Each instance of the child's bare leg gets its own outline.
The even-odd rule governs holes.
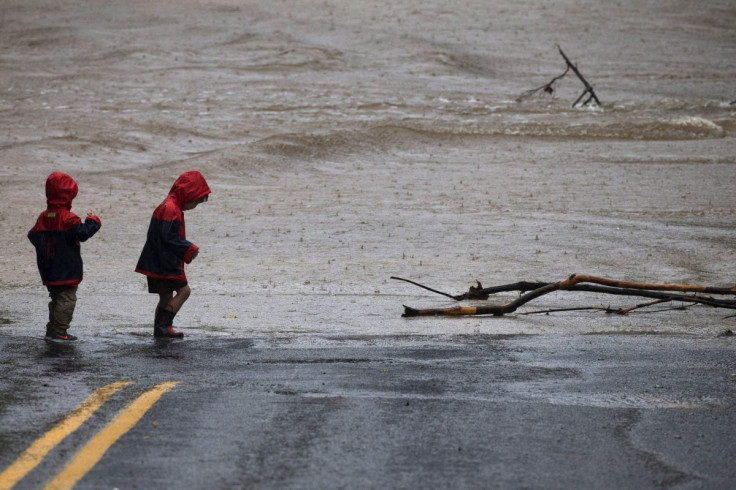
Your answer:
[[[159,293],[159,301],[158,308],[164,309],[176,314],[187,300],[191,293],[191,289],[187,284],[178,290],[176,295],[174,296],[173,292]]]
[[[184,285],[177,290],[171,290],[169,284],[158,282],[156,290],[159,296],[159,301],[157,305],[154,320],[154,336],[159,337],[180,338],[184,336],[182,332],[178,332],[173,329],[173,321],[175,316],[189,296],[191,291],[188,285]]]

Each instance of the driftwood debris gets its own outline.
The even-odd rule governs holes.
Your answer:
[[[621,309],[599,308],[611,313],[625,314],[636,309],[666,302],[677,301],[693,304],[701,304],[719,308],[736,309],[736,299],[717,299],[709,295],[727,295],[736,296],[736,287],[718,287],[672,284],[659,284],[621,281],[587,275],[573,275],[564,280],[550,283],[538,282],[521,282],[485,288],[478,282],[477,286],[472,286],[467,293],[453,295],[435,290],[409,280],[397,277],[391,279],[401,280],[459,301],[469,299],[486,299],[492,294],[500,292],[518,291],[522,294],[514,300],[500,305],[456,306],[441,308],[417,309],[404,305],[404,317],[427,316],[495,315],[500,316],[515,312],[518,308],[535,299],[555,291],[576,291],[651,298],[655,301]]]
[[[599,107],[601,103],[597,96],[593,87],[583,76],[578,69],[576,65],[571,62],[560,46],[556,46],[566,63],[566,69],[562,74],[553,78],[547,83],[539,87],[527,91],[517,98],[517,102],[527,98],[541,91],[551,94],[554,93],[554,87],[556,82],[566,76],[571,69],[572,71],[583,84],[585,88],[583,92],[575,101],[572,105],[573,109],[587,95],[588,97],[582,102],[582,106],[586,106],[593,100]]]

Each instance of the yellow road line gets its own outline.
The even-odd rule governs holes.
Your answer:
[[[146,391],[119,413],[111,423],[92,438],[76,455],[58,475],[45,487],[46,490],[57,489],[70,489],[89,471],[93,468],[111,446],[123,435],[128,432],[159,399],[162,395],[175,387],[179,382],[170,382],[157,385]]]
[[[20,480],[37,466],[49,452],[67,436],[77,429],[102,405],[115,393],[132,382],[116,382],[98,389],[84,401],[62,421],[33,443],[5,470],[0,475],[0,490],[6,490],[11,488]]]

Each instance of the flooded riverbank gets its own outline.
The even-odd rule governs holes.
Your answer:
[[[187,235],[203,251],[187,270],[194,293],[178,318],[204,335],[247,335],[297,331],[335,333],[582,332],[624,329],[716,334],[730,325],[719,311],[704,310],[615,318],[588,313],[496,320],[403,320],[401,304],[444,306],[446,300],[388,278],[397,274],[449,292],[460,293],[477,279],[487,286],[523,280],[558,280],[574,272],[638,281],[733,285],[736,178],[736,107],[732,81],[736,75],[736,38],[729,24],[736,14],[731,2],[708,2],[693,12],[689,2],[669,2],[666,14],[657,2],[599,2],[578,9],[576,2],[463,2],[450,6],[444,2],[253,2],[81,2],[63,6],[37,1],[6,6],[2,20],[0,72],[1,227],[0,316],[9,321],[0,330],[17,335],[40,335],[47,302],[25,234],[44,205],[43,182],[53,169],[70,173],[81,185],[73,210],[82,215],[90,207],[103,219],[102,232],[82,246],[86,270],[74,327],[85,333],[144,331],[155,303],[145,292],[143,277],[133,272],[152,210],[162,200],[179,172],[198,168],[214,189],[210,202],[187,214]],[[520,94],[564,72],[565,64],[554,46],[561,45],[596,89],[602,107],[571,108],[583,87],[571,74],[558,83],[555,93],[516,101]],[[544,301],[562,306],[608,303],[611,299],[559,294]]]

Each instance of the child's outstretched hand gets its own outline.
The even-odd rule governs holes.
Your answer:
[[[96,216],[96,212],[95,214],[94,210],[89,210],[87,214],[88,219],[89,218],[94,217]]]

